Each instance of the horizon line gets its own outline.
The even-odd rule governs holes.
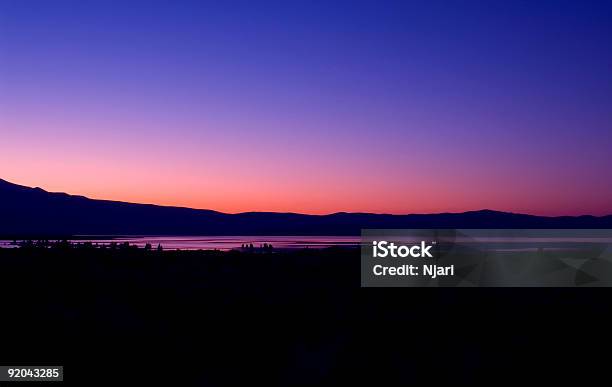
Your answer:
[[[485,208],[455,212],[441,212],[419,213],[415,212],[411,213],[382,213],[354,211],[356,212],[342,211],[319,214],[279,211],[257,211],[231,212],[224,212],[208,208],[199,208],[176,205],[167,205],[151,203],[132,202],[128,201],[98,198],[64,192],[49,191],[41,187],[37,186],[33,187],[16,183],[0,178],[0,183],[4,182],[7,184],[33,190],[39,190],[51,194],[57,194],[83,198],[89,200],[110,202],[127,204],[184,209],[200,211],[206,211],[229,215],[237,215],[254,213],[263,214],[281,214],[311,216],[329,216],[341,214],[368,215],[395,216],[444,215],[488,212],[549,218],[574,217],[590,217],[599,218],[612,216],[612,213],[601,215],[584,214],[578,215],[538,215],[526,213],[509,211],[496,210]]]

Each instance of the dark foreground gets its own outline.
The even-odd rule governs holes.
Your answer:
[[[410,385],[412,381],[463,385],[478,382],[494,385],[514,380],[522,382],[583,381],[606,374],[608,358],[605,354],[612,346],[612,291],[600,289],[360,289],[359,251],[336,249],[266,254],[261,253],[75,249],[31,249],[0,249],[0,286],[2,297],[0,365],[65,365],[65,385],[143,385],[153,381],[172,386],[243,385],[333,385],[356,381],[378,385]]]

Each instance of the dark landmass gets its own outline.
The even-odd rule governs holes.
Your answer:
[[[87,244],[33,242],[18,248],[0,249],[0,288],[3,312],[0,322],[0,364],[29,365],[65,365],[65,385],[131,385],[224,386],[257,384],[291,386],[345,385],[351,383],[386,385],[440,384],[447,385],[499,384],[500,380],[539,383],[558,381],[582,383],[586,378],[607,377],[607,357],[586,349],[610,347],[610,289],[552,289],[360,288],[359,250],[346,248],[288,251],[161,251],[123,246],[100,248]],[[358,235],[361,228],[612,228],[612,217],[541,217],[484,210],[459,214],[410,215],[336,214],[321,216],[268,213],[225,214],[213,211],[105,201],[34,189],[0,181],[0,234],[8,239],[81,234],[116,235],[170,234],[175,235],[266,235]],[[590,369],[588,377],[579,370]]]
[[[90,199],[61,193],[50,193],[38,188],[31,188],[13,184],[0,179],[0,235],[7,238],[14,236],[126,235],[359,235],[362,228],[559,228],[612,228],[612,216],[545,217],[485,210],[460,213],[396,215],[357,213],[339,213],[319,216],[290,213],[278,213],[256,212],[236,214],[227,214],[214,211]]]
[[[66,385],[150,385],[195,386],[270,385],[295,386],[346,385],[352,382],[373,385],[413,385],[419,383],[450,385],[500,384],[498,379],[547,383],[557,380],[583,382],[589,377],[607,375],[607,356],[580,348],[609,348],[612,344],[609,333],[609,289],[440,289],[360,288],[359,250],[338,248],[262,254],[210,251],[159,251],[130,248],[108,249],[67,246],[63,247],[0,249],[0,288],[2,303],[0,364],[27,365],[65,365]],[[590,369],[588,377],[576,370]]]

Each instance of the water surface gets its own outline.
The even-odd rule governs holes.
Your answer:
[[[240,248],[244,245],[252,245],[257,248],[264,244],[271,244],[275,250],[280,249],[323,248],[336,246],[359,247],[360,237],[346,236],[136,236],[111,238],[105,237],[101,239],[89,236],[83,236],[68,241],[75,243],[91,242],[95,244],[109,245],[113,243],[121,244],[126,242],[142,248],[148,243],[155,248],[159,245],[168,250],[211,250],[216,249],[225,251]],[[0,240],[0,247],[14,247],[12,241]]]

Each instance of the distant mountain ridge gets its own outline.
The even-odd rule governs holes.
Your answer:
[[[215,211],[91,199],[64,193],[51,193],[39,188],[32,188],[11,183],[0,179],[0,235],[9,236],[36,235],[359,235],[362,228],[585,228],[612,228],[612,215],[599,217],[593,216],[578,216],[546,217],[486,210],[455,213],[397,215],[360,213],[338,213],[326,215],[309,215],[290,213],[252,212],[236,214],[228,214]]]

